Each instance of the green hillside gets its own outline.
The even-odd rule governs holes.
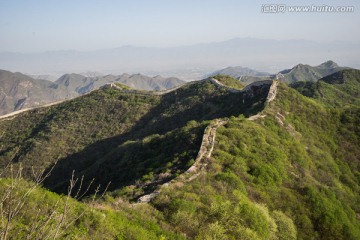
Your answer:
[[[328,105],[341,108],[351,106],[351,105],[360,106],[360,94],[359,90],[360,80],[360,71],[355,69],[346,69],[335,73],[323,78],[316,82],[306,82],[302,81],[291,84],[290,86],[294,88],[304,95],[308,97],[314,98]]]
[[[45,181],[45,186],[57,192],[66,192],[68,179],[74,169],[77,177],[84,175],[87,183],[94,178],[96,184],[106,185],[111,181],[110,190],[130,185],[142,186],[148,182],[163,182],[173,178],[188,168],[198,152],[202,135],[208,120],[220,117],[237,116],[241,114],[249,115],[263,107],[269,85],[255,95],[250,92],[229,93],[227,89],[215,85],[208,80],[189,84],[167,94],[158,95],[140,91],[124,91],[111,88],[106,88],[64,103],[51,107],[38,109],[23,113],[13,119],[0,121],[0,132],[4,133],[0,141],[0,165],[5,166],[11,161],[17,166],[20,162],[24,167],[23,175],[27,176],[31,175],[32,167],[39,169],[50,168],[57,162],[50,177]]]
[[[84,174],[84,186],[88,185],[90,179],[95,178],[93,186],[100,184],[103,188],[111,181],[108,193],[94,202],[90,200],[93,187],[80,202],[71,198],[71,207],[68,213],[69,218],[85,211],[70,229],[61,226],[63,235],[57,237],[120,239],[324,239],[360,239],[360,137],[359,70],[343,70],[327,77],[316,83],[298,83],[290,87],[284,83],[276,84],[269,82],[256,83],[240,92],[227,90],[207,80],[187,84],[176,90],[163,95],[158,95],[130,90],[103,89],[59,105],[25,112],[11,119],[0,120],[0,162],[3,168],[11,160],[14,170],[23,165],[24,176],[31,176],[30,166],[50,168],[58,160],[50,176],[44,183],[45,187],[59,193],[66,193],[73,168],[79,180]],[[11,222],[14,239],[21,239],[20,234],[30,227],[28,219],[34,219],[38,216],[34,210],[43,205],[57,210],[60,219],[66,197],[37,188],[29,197],[31,204],[23,207],[24,218],[18,217]],[[181,177],[197,158],[205,127],[216,120],[221,118],[225,124],[214,129],[213,136],[216,141],[211,155],[203,158],[202,167],[189,178]],[[149,203],[134,204],[135,199],[156,189],[160,193]],[[0,190],[11,188],[10,179],[2,179]],[[19,191],[28,189],[32,182],[28,180],[20,183]],[[46,216],[51,210],[44,209],[39,216]],[[55,199],[63,199],[54,207]],[[7,169],[4,177],[12,176]],[[268,95],[275,96],[274,100],[270,101]],[[58,222],[54,220],[52,232]],[[229,83],[219,80],[224,86]]]
[[[220,74],[216,75],[213,78],[217,79],[220,83],[224,84],[224,85],[234,89],[240,90],[244,88],[244,85],[238,80],[230,76],[226,75],[218,75]]]
[[[159,218],[156,210],[146,205],[129,206],[129,204],[123,203],[117,203],[116,206],[99,202],[94,203],[89,199],[83,203],[77,201],[71,198],[67,200],[66,196],[60,196],[54,193],[38,187],[34,188],[29,195],[25,194],[34,187],[34,183],[16,180],[12,182],[5,179],[0,179],[1,212],[6,213],[0,217],[0,233],[1,239],[140,239],[185,239],[179,234],[171,233],[167,224]],[[15,214],[13,214],[12,219],[8,225],[7,237],[4,236],[7,219],[7,210],[11,208],[15,209],[17,203],[19,203],[20,198],[25,205]],[[3,196],[8,195],[11,183],[16,188],[11,192],[11,196],[4,200]]]
[[[218,129],[217,144],[213,158],[206,174],[193,182],[182,187],[171,188],[159,195],[154,204],[179,231],[184,232],[189,236],[200,239],[358,239],[360,235],[359,207],[360,203],[359,173],[360,139],[360,111],[333,111],[318,103],[304,97],[282,83],[279,88],[277,99],[262,112],[268,116],[260,120],[252,121],[242,118],[232,118],[228,124]]]

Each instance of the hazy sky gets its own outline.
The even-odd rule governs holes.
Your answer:
[[[30,52],[73,49],[78,50],[90,50],[119,47],[126,45],[168,47],[182,45],[188,45],[196,43],[221,41],[237,37],[250,37],[274,39],[304,39],[318,41],[343,41],[360,42],[360,1],[322,0],[303,1],[281,0],[251,0],[247,1],[233,0],[0,0],[0,51]],[[305,5],[354,6],[356,10],[352,13],[261,13],[261,5],[273,3],[291,5]]]

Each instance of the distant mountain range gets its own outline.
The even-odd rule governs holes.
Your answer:
[[[26,108],[34,107],[43,105],[47,103],[56,101],[77,96],[76,94],[73,95],[68,92],[65,87],[54,83],[49,81],[43,80],[34,79],[28,76],[21,73],[13,73],[8,71],[0,70],[0,115],[2,115],[14,111]]]
[[[253,82],[277,78],[284,82],[288,83],[292,83],[300,81],[311,81],[313,82],[318,80],[329,75],[344,69],[346,69],[349,67],[341,67],[336,63],[330,60],[316,66],[312,66],[305,64],[298,64],[292,68],[280,71],[278,74],[272,74],[251,69],[244,67],[239,66],[235,67],[229,67],[213,72],[207,76],[224,75],[228,75],[237,79],[244,84],[249,84]]]
[[[34,79],[43,80],[45,80],[53,82],[57,80],[58,78],[52,75],[46,74],[29,74],[28,76]]]
[[[300,81],[309,81],[314,82],[333,73],[337,72],[344,69],[346,69],[349,67],[341,67],[336,63],[330,60],[316,66],[312,66],[305,64],[298,64],[292,68],[283,70],[276,74],[272,74],[255,70],[249,68],[243,67],[229,67],[213,72],[207,76],[223,75],[227,75],[237,79],[244,84],[248,84],[253,82],[277,78],[284,82],[288,83],[292,83]]]
[[[312,66],[304,64],[299,64],[294,67],[291,69],[284,70],[280,72],[279,72],[278,76],[281,80],[285,82],[290,83],[301,81],[316,81],[324,77],[341,70],[346,69],[346,67],[341,67],[336,63],[332,61],[328,61],[316,66]]]
[[[185,83],[184,81],[174,77],[166,78],[159,76],[151,77],[140,74],[105,75],[95,72],[89,72],[82,74],[65,74],[53,82],[45,79],[54,79],[50,76],[46,75],[37,75],[33,78],[21,73],[13,73],[8,71],[0,70],[0,115],[14,111],[38,106],[57,101],[73,98],[99,88],[108,83],[120,83],[135,89],[144,90],[161,90],[170,89]],[[294,83],[300,81],[310,81],[314,82],[322,78],[339,71],[348,67],[341,67],[336,63],[332,61],[328,61],[316,66],[312,66],[305,64],[299,64],[290,69],[283,70],[274,75],[244,67],[228,67],[214,72],[203,77],[219,75],[228,75],[238,79],[242,84],[246,85],[253,82],[277,78],[286,83]]]
[[[131,75],[127,74],[123,74],[119,76],[110,75],[94,77],[88,77],[78,74],[65,74],[55,81],[56,84],[64,86],[71,92],[74,92],[78,94],[83,94],[99,88],[105,84],[115,82],[123,84],[135,89],[144,90],[163,90],[173,88],[186,82],[176,78],[164,78],[160,76],[151,77],[140,74],[135,74]]]
[[[257,69],[274,73],[279,71],[287,66],[296,65],[299,61],[310,63],[322,62],[326,59],[335,59],[345,65],[353,67],[359,67],[360,43],[341,42],[321,43],[304,40],[279,40],[248,38],[236,38],[227,41],[204,43],[187,46],[165,48],[126,46],[116,48],[83,52],[74,50],[31,53],[22,53],[6,52],[0,53],[0,68],[32,74],[39,73],[52,74],[54,71],[58,75],[71,72],[85,72],[89,70],[106,74],[120,74],[126,72],[135,73],[140,72],[145,73],[149,72],[153,75],[162,74],[171,71],[171,76],[178,77],[185,74],[185,68],[191,77],[186,79],[194,80],[194,71],[198,71],[199,78],[207,73],[204,69],[217,69],[221,66],[245,65]]]
[[[173,88],[186,82],[176,78],[164,78],[160,76],[150,77],[139,74],[129,75],[130,74],[125,74],[118,76],[111,75],[103,76],[95,76],[91,77],[78,74],[66,74],[62,76],[54,82],[41,79],[35,79],[21,73],[14,73],[0,69],[0,116],[18,110],[40,106],[48,103],[73,98],[99,88],[105,84],[115,82],[123,84],[135,89],[144,90],[161,90]],[[39,76],[36,78],[40,78],[43,76]]]

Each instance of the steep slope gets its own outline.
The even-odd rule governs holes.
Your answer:
[[[25,176],[31,174],[31,166],[38,168],[50,167],[57,159],[58,161],[51,175],[46,182],[46,186],[59,192],[64,192],[67,188],[67,183],[73,168],[78,176],[85,175],[85,181],[89,181],[93,178],[104,187],[111,180],[110,190],[128,187],[120,191],[131,199],[152,189],[163,182],[173,178],[188,168],[196,157],[201,140],[203,131],[209,120],[241,114],[249,115],[262,109],[271,81],[259,85],[249,86],[243,91],[232,92],[226,87],[216,85],[210,79],[197,82],[191,83],[162,95],[154,94],[150,92],[131,90],[119,90],[110,87],[95,91],[85,96],[47,108],[42,108],[22,113],[11,119],[3,119],[0,123],[0,131],[2,135],[0,142],[0,162],[3,167],[10,161],[17,164],[23,163]]]
[[[342,67],[339,67],[335,62],[331,61],[327,61],[317,66],[312,66],[301,64],[296,65],[296,66],[291,69],[284,70],[280,72],[279,72],[277,76],[281,78],[282,81],[289,83],[293,83],[299,81],[310,81],[314,82],[324,77],[341,70],[346,68]]]
[[[96,182],[106,185],[110,179],[113,185],[104,201],[96,203],[98,208],[108,210],[102,223],[113,226],[106,233],[107,225],[91,224],[98,215],[77,221],[71,233],[79,238],[82,226],[89,226],[93,233],[114,237],[118,228],[129,238],[140,238],[149,230],[149,237],[200,239],[360,239],[360,167],[360,114],[358,102],[354,101],[345,108],[332,104],[342,95],[325,93],[324,97],[333,101],[324,101],[320,98],[309,98],[282,83],[268,81],[255,83],[239,90],[229,88],[226,81],[209,79],[185,85],[162,95],[126,89],[112,85],[71,101],[47,108],[37,109],[0,121],[0,160],[3,165],[12,160],[15,170],[21,162],[26,175],[30,164],[37,167],[50,165],[56,159],[60,159],[46,186],[61,192],[65,192],[66,173],[74,169],[86,178],[101,177]],[[337,93],[341,89],[355,98],[360,90],[358,71],[344,70],[335,75],[321,81]],[[133,204],[130,208],[121,202],[152,192],[156,187],[172,179],[176,179],[161,187],[161,192],[148,204]],[[125,219],[114,225],[110,220],[116,218]],[[127,219],[134,220],[129,226],[125,224]],[[145,224],[143,229],[136,224]]]
[[[33,182],[29,182],[19,179],[8,179],[0,178],[0,203],[2,204],[0,220],[1,220],[0,233],[1,239],[114,239],[150,239],[154,240],[163,239],[185,239],[184,237],[171,231],[164,220],[156,219],[158,215],[155,209],[148,206],[130,206],[125,203],[113,203],[95,202],[90,199],[82,203],[76,200],[63,195],[61,196],[41,188]],[[9,209],[13,215],[9,219],[7,214]],[[80,184],[78,182],[73,190],[76,191]],[[16,206],[17,203],[26,203],[21,206]],[[117,210],[112,210],[113,205],[117,207]],[[11,191],[10,185],[14,187]]]
[[[354,69],[346,69],[325,77],[318,81],[323,82],[329,84],[333,86],[345,94],[347,94],[354,98],[360,98],[360,92],[358,91],[358,87],[360,84],[360,70]],[[334,97],[339,99],[339,96]]]
[[[69,98],[74,96],[67,92],[65,88],[57,85],[52,82],[44,80],[36,80],[28,76],[24,75],[20,73],[14,73],[4,70],[0,70],[0,116],[10,112],[26,108],[29,108],[43,105],[47,103]]]
[[[325,77],[321,79],[316,82],[302,82],[302,81],[291,84],[290,86],[294,88],[304,95],[318,100],[331,106],[338,107],[345,107],[354,105],[359,107],[360,103],[359,101],[360,95],[359,91],[360,79],[360,70],[354,69],[345,69]]]
[[[153,205],[165,214],[165,218],[177,229],[191,239],[359,239],[360,235],[360,186],[359,176],[360,168],[360,116],[359,105],[346,109],[329,107],[326,103],[307,98],[282,83],[278,86],[276,98],[259,114],[263,116],[250,121],[242,116],[230,118],[229,122],[222,127],[218,128],[214,153],[204,173],[198,178],[183,185],[171,185],[154,199]],[[360,90],[359,83],[356,88]]]

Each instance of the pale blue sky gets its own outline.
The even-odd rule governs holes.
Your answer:
[[[251,37],[284,40],[285,39],[306,39],[320,42],[327,41],[343,41],[360,42],[360,1],[322,0],[303,1],[283,0],[254,0],[248,1],[230,0],[66,0],[0,0],[0,51],[31,52],[75,49],[83,51],[118,47],[126,45],[168,47],[205,42],[214,42],[239,37]],[[271,3],[283,3],[289,5],[311,5],[354,6],[356,10],[352,13],[290,13],[268,14],[261,13],[261,5]]]

